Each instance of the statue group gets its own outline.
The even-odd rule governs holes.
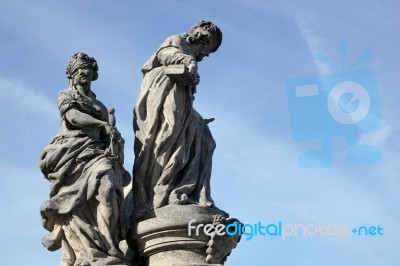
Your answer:
[[[143,80],[139,97],[134,110],[135,158],[132,178],[124,168],[124,140],[115,125],[114,108],[107,109],[96,97],[91,85],[98,77],[98,66],[96,60],[84,53],[74,53],[67,68],[68,88],[59,93],[58,104],[61,121],[60,131],[42,153],[40,164],[41,171],[51,184],[50,198],[41,205],[41,213],[44,228],[51,232],[42,239],[43,245],[51,251],[63,249],[61,265],[65,266],[80,265],[222,265],[240,238],[236,237],[220,238],[219,243],[216,236],[187,236],[187,223],[194,217],[212,224],[239,222],[214,206],[210,193],[210,183],[212,160],[215,143],[207,124],[214,119],[204,119],[193,108],[194,95],[200,80],[197,65],[205,57],[217,50],[222,40],[222,34],[219,28],[211,22],[200,21],[187,33],[168,37],[143,66]],[[132,185],[130,196],[124,199],[124,187]],[[130,247],[120,250],[125,239]],[[128,209],[133,213],[127,214]]]

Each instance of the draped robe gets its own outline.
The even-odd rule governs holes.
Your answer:
[[[70,88],[60,92],[58,99],[60,114],[62,119],[60,131],[50,144],[46,147],[41,157],[40,168],[45,176],[51,183],[50,199],[44,202],[41,207],[41,213],[44,228],[51,232],[41,240],[47,248],[52,251],[63,247],[62,266],[83,265],[125,265],[124,256],[119,248],[119,241],[125,237],[125,221],[123,209],[123,189],[121,167],[114,164],[105,153],[107,136],[103,136],[97,139],[87,135],[83,130],[75,127],[66,120],[65,113],[72,108],[103,121],[108,121],[108,115],[107,110],[102,103],[96,100],[90,101],[73,89]]]
[[[204,206],[213,206],[213,201],[210,195],[210,180],[212,164],[212,155],[215,148],[215,142],[208,127],[201,115],[193,109],[193,96],[195,89],[195,84],[191,83],[188,76],[183,75],[177,80],[164,73],[170,65],[184,65],[188,68],[190,64],[197,64],[193,50],[185,40],[185,35],[175,35],[166,39],[165,41],[152,57],[146,62],[142,69],[144,76],[139,97],[134,112],[135,146],[135,159],[133,177],[133,194],[137,216],[142,215],[152,209],[175,204],[196,204]]]

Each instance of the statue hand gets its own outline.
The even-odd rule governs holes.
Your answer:
[[[190,84],[191,82],[194,85],[198,85],[200,81],[200,76],[198,75],[197,68],[197,64],[191,63],[188,68]]]
[[[204,119],[204,121],[207,125],[208,124],[214,121],[216,119],[213,118],[209,118],[211,119]]]
[[[108,136],[109,135],[111,137],[115,136],[117,131],[115,127],[108,124],[104,126],[104,128]]]

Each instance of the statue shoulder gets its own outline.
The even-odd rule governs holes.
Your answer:
[[[61,90],[58,95],[58,99],[57,97],[59,103],[69,100],[69,101],[72,100],[76,98],[77,97],[73,95],[75,94],[70,88],[66,88],[68,89]]]
[[[185,35],[171,35],[173,36],[169,36],[162,44],[158,50],[168,47],[176,47],[185,50],[188,45],[187,41],[186,40]]]
[[[186,41],[186,38],[184,34],[180,35],[173,35],[168,37],[151,57],[143,66],[142,69],[142,73],[144,74],[150,71],[154,68],[161,66],[161,63],[158,61],[157,56],[158,53],[165,48],[172,47],[174,47],[185,53],[190,54],[191,49],[190,49],[189,45]]]

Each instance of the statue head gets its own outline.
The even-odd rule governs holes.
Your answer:
[[[71,59],[70,62],[67,67],[66,74],[68,79],[73,79],[76,74],[77,74],[79,69],[85,69],[89,68],[93,70],[93,74],[92,81],[93,81],[97,80],[98,76],[98,67],[97,62],[93,57],[89,57],[86,53],[78,52],[73,54]]]
[[[195,25],[191,28],[188,34],[187,41],[192,44],[197,46],[201,46],[199,50],[207,50],[201,55],[202,51],[200,51],[199,57],[201,57],[199,61],[201,60],[203,56],[208,56],[208,54],[217,51],[217,50],[221,44],[222,40],[222,33],[216,25],[211,22],[204,21],[200,21]]]

